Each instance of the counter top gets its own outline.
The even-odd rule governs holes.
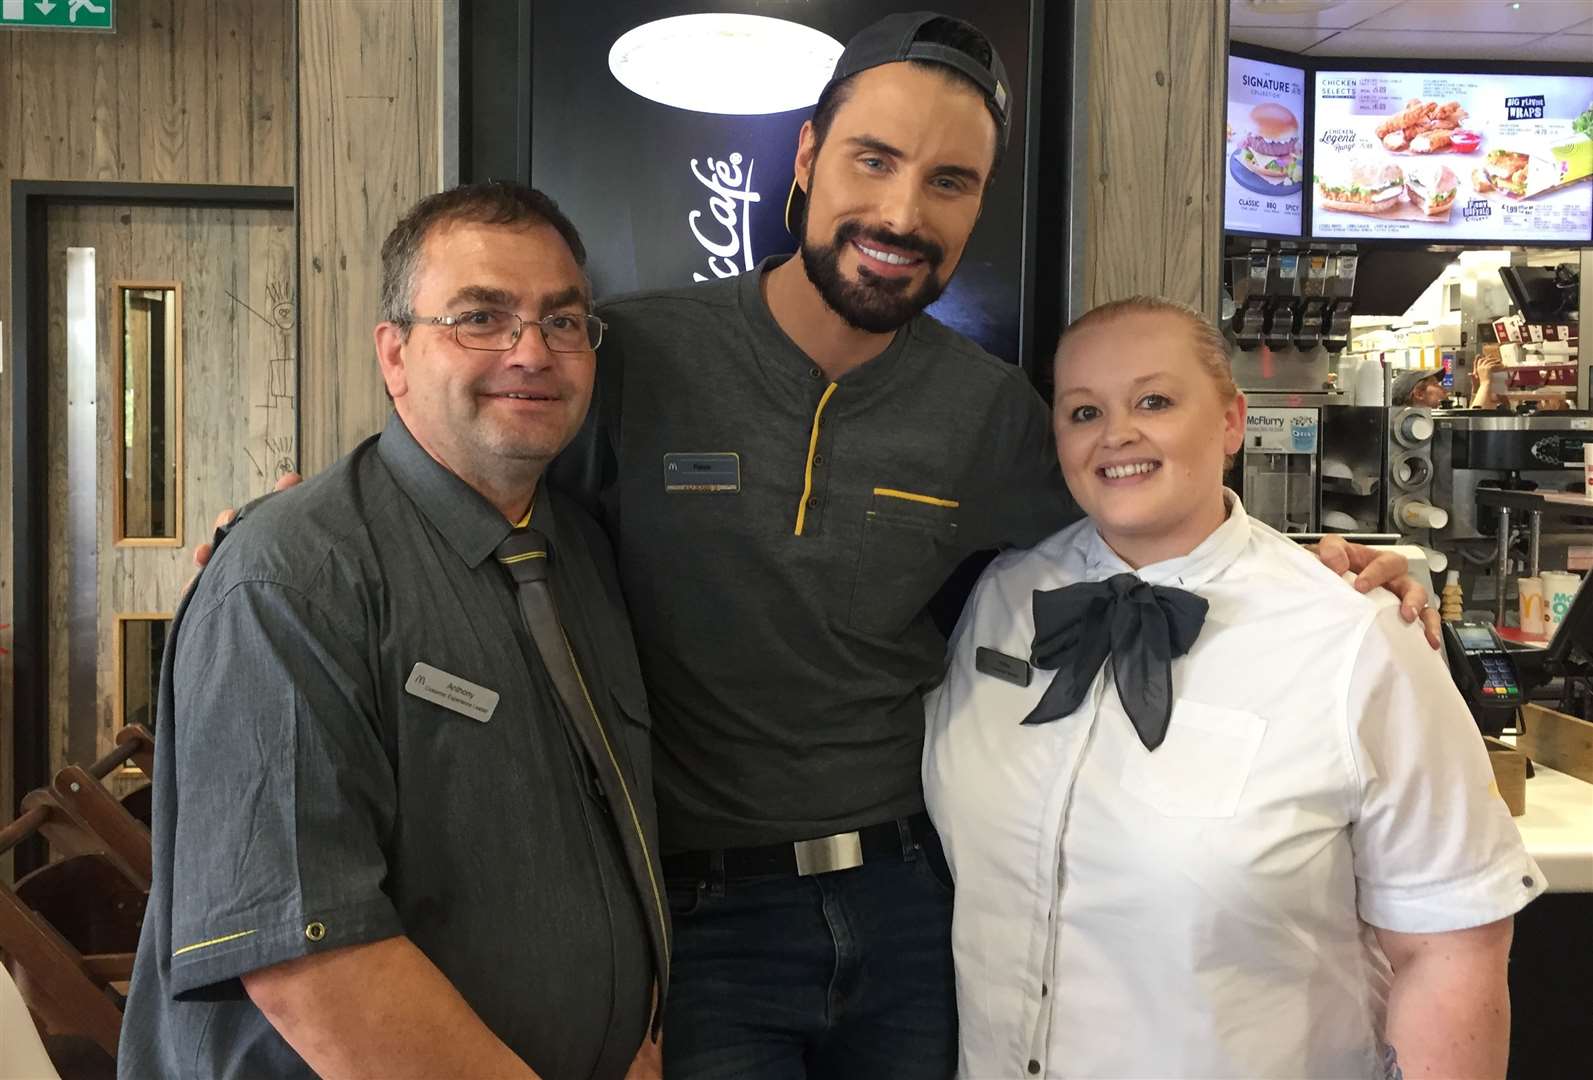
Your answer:
[[[1593,499],[1579,493],[1537,490],[1513,490],[1479,487],[1476,492],[1477,503],[1481,506],[1490,506],[1541,512],[1593,513]]]
[[[1593,892],[1593,785],[1534,763],[1534,775],[1526,781],[1526,814],[1514,818],[1527,848],[1545,875],[1548,892]]]

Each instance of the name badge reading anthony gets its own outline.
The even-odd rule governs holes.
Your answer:
[[[732,452],[718,453],[665,453],[664,458],[664,490],[668,493],[739,493],[741,487],[739,471],[739,454]]]
[[[1021,687],[1027,687],[1031,680],[1032,670],[1028,662],[986,647],[978,647],[976,651],[976,669],[985,674],[993,676]]]
[[[485,688],[423,662],[416,662],[405,685],[406,692],[421,699],[429,701],[469,718],[484,723],[493,715],[500,696],[498,692]]]

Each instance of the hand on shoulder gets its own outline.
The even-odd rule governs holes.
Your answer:
[[[1363,593],[1382,587],[1400,599],[1400,616],[1405,623],[1412,623],[1420,619],[1430,647],[1437,650],[1441,644],[1439,612],[1428,606],[1429,593],[1427,587],[1410,575],[1408,561],[1397,552],[1349,542],[1335,535],[1326,535],[1314,548],[1315,554],[1324,565],[1340,574],[1355,573],[1353,588]]]
[[[212,539],[195,545],[192,552],[192,560],[197,572],[190,577],[181,590],[182,595],[186,595],[192,587],[198,576],[197,571],[203,570],[213,556],[215,548],[215,534],[229,525],[236,519],[237,508],[229,507],[222,510],[217,516],[213,525]],[[302,476],[294,471],[280,476],[274,485],[273,493],[284,491],[302,482]]]

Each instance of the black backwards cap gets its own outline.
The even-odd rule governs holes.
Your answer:
[[[940,20],[957,24],[988,43],[988,38],[968,22],[932,12],[921,11],[887,16],[862,29],[849,40],[820,98],[838,83],[868,69],[896,62],[915,61],[941,64],[964,74],[978,86],[997,125],[1002,146],[1006,147],[1010,132],[1011,90],[1005,68],[992,43],[989,66],[959,49],[933,41],[922,41],[917,38],[927,23]],[[786,227],[796,236],[794,222],[806,197],[793,180],[785,216]]]

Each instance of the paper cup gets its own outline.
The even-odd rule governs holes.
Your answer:
[[[1542,579],[1538,577],[1522,577],[1518,582],[1520,628],[1523,633],[1542,637],[1548,635],[1544,614],[1544,587]]]
[[[1384,404],[1385,390],[1384,363],[1376,356],[1363,359],[1355,370],[1354,383],[1355,404],[1362,406],[1379,406]]]
[[[1543,592],[1544,619],[1550,636],[1556,631],[1569,611],[1581,582],[1577,575],[1563,572],[1546,572],[1541,575]]]

